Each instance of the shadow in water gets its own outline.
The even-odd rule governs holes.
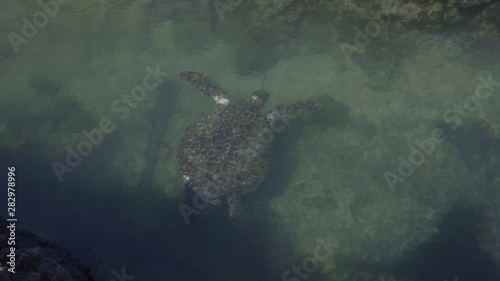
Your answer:
[[[479,224],[483,219],[479,211],[471,207],[456,208],[444,217],[439,227],[440,233],[410,253],[408,253],[409,260],[400,264],[395,268],[394,272],[399,275],[415,281],[434,280],[441,281],[447,279],[452,281],[456,277],[460,280],[482,280],[489,281],[500,280],[500,269],[497,262],[492,258],[490,254],[481,249],[479,242],[481,235]]]
[[[300,139],[310,137],[306,134],[310,133],[309,127],[319,127],[321,131],[328,128],[348,126],[352,121],[349,116],[349,110],[346,105],[333,99],[325,95],[316,101],[322,104],[324,107],[320,112],[302,112],[290,121],[289,125],[286,125],[282,131],[273,133],[274,148],[273,152],[271,165],[269,173],[259,187],[256,192],[245,195],[243,202],[245,209],[254,210],[256,216],[260,217],[264,216],[269,218],[272,215],[267,208],[269,202],[272,198],[279,197],[283,192],[283,188],[289,185],[297,165],[300,160],[300,155],[296,152],[297,144]],[[281,123],[276,126],[281,126]]]
[[[393,276],[397,280],[426,281],[432,280],[441,281],[449,280],[472,281],[478,280],[491,281],[500,280],[500,269],[498,261],[493,258],[491,254],[483,250],[480,243],[484,233],[484,223],[489,220],[482,214],[481,208],[469,205],[457,204],[450,212],[443,216],[441,223],[436,227],[441,231],[419,246],[404,253],[401,261],[393,264],[385,264],[373,262],[339,259],[338,264],[345,268],[350,268],[358,272],[365,272],[380,276]]]
[[[0,150],[1,166],[5,167],[12,163],[17,166],[18,190],[17,194],[19,229],[29,230],[44,238],[54,241],[73,254],[89,267],[97,280],[107,281],[113,279],[112,270],[119,272],[124,267],[128,275],[135,276],[137,280],[269,280],[281,276],[270,260],[277,255],[270,253],[273,241],[279,240],[284,250],[292,248],[282,239],[277,239],[272,229],[262,221],[242,226],[222,216],[213,216],[209,211],[199,218],[195,224],[186,225],[178,209],[179,200],[168,198],[154,186],[143,184],[140,189],[129,191],[121,189],[126,178],[122,171],[109,167],[114,153],[95,152],[85,158],[84,163],[75,169],[71,177],[64,178],[64,183],[59,183],[50,165],[53,160],[45,158],[47,149],[39,145],[29,145],[15,152]],[[120,141],[118,137],[106,140],[116,143]]]

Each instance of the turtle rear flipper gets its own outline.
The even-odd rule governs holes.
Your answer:
[[[209,79],[209,78],[201,73],[192,71],[185,71],[180,73],[180,77],[185,80],[191,83],[200,91],[206,95],[213,98],[217,104],[224,105],[229,105],[229,100],[225,97],[226,91],[218,84]]]

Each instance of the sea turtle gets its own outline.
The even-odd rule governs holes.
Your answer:
[[[288,118],[297,111],[305,109],[315,111],[321,108],[320,104],[308,101],[297,102],[286,106],[280,106],[265,114],[259,112],[270,95],[264,90],[256,90],[248,100],[233,104],[228,99],[222,87],[201,73],[190,71],[180,73],[181,78],[192,83],[201,92],[214,99],[219,106],[215,111],[205,114],[194,124],[188,127],[181,139],[178,156],[181,171],[187,188],[191,188],[194,192],[202,195],[210,204],[221,205],[221,199],[227,199],[230,217],[238,217],[244,213],[240,200],[241,195],[254,191],[262,181],[270,167],[272,147],[272,132],[277,130],[276,120],[281,120],[286,123]]]

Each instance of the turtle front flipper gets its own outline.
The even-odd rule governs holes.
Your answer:
[[[200,91],[206,95],[214,99],[217,104],[224,105],[229,105],[229,100],[225,97],[226,91],[222,89],[220,85],[215,82],[211,81],[208,77],[201,73],[192,71],[185,71],[180,73],[180,77],[185,80],[191,83]]]
[[[300,101],[287,105],[277,106],[274,110],[265,114],[266,118],[269,123],[269,125],[273,125],[275,121],[279,119],[284,120],[294,118],[296,114],[302,111],[311,111],[315,112],[320,110],[324,107],[320,104],[315,102],[309,101]]]
[[[241,204],[241,200],[240,196],[235,194],[230,194],[232,195],[227,196],[227,198],[229,209],[229,213],[230,217],[234,218],[238,217],[242,217],[244,214],[244,210]]]

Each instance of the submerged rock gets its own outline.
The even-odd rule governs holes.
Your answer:
[[[8,243],[11,229],[7,227],[11,224],[2,218],[0,218],[0,269],[0,280],[11,281],[43,281],[47,280],[62,281],[92,281],[96,280],[90,274],[90,270],[84,266],[73,256],[53,243],[43,239],[28,231],[15,230],[15,246]],[[15,273],[9,273],[7,269],[11,268],[8,264],[11,247],[15,247]]]

